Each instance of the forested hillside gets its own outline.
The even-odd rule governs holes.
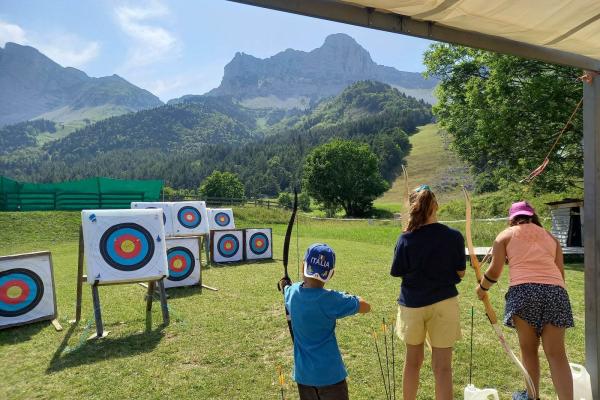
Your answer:
[[[0,157],[0,170],[9,171],[8,175],[17,179],[40,181],[50,181],[80,178],[99,175],[120,178],[162,178],[170,186],[182,188],[195,188],[215,169],[235,172],[241,177],[248,195],[274,195],[298,182],[304,156],[315,146],[335,138],[346,138],[368,143],[378,156],[382,173],[388,179],[392,179],[400,163],[409,150],[408,136],[419,126],[431,122],[431,107],[427,104],[407,96],[388,85],[375,82],[358,82],[336,97],[322,102],[301,116],[282,113],[277,115],[243,108],[227,98],[196,97],[191,101],[104,120],[75,132],[65,138],[48,143],[40,149],[28,148]]]

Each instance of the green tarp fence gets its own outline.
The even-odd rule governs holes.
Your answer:
[[[159,201],[163,185],[162,180],[120,180],[100,177],[68,182],[39,184],[18,182],[5,177],[0,177],[0,211],[66,210],[99,209],[111,209],[130,208],[131,201]]]

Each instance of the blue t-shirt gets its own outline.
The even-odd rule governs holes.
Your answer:
[[[460,232],[439,223],[433,223],[424,226],[412,232],[405,232],[399,237],[396,246],[390,274],[395,277],[402,277],[400,292],[398,304],[408,307],[423,307],[459,295],[455,285],[461,281],[456,271],[464,271],[466,267],[466,261],[464,239]]]
[[[322,288],[305,288],[302,283],[296,283],[285,288],[285,302],[291,317],[294,336],[294,380],[298,383],[309,386],[325,386],[337,383],[345,379],[347,374],[338,346],[335,334],[336,320],[357,313],[359,309],[359,301],[357,297],[336,291]]]

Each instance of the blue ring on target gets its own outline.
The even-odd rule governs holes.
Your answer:
[[[219,238],[217,244],[217,248],[220,255],[226,258],[230,258],[236,255],[239,250],[239,240],[235,235],[231,234],[225,234]],[[230,248],[226,247],[230,245]]]
[[[224,212],[219,212],[215,215],[214,219],[216,224],[222,227],[228,226],[230,222],[230,218],[228,214]]]
[[[5,317],[16,317],[27,313],[36,307],[42,299],[44,292],[44,287],[41,278],[33,271],[22,268],[16,268],[0,272],[0,316]],[[21,288],[20,298],[15,298],[14,301],[9,301],[7,295],[8,289],[7,285],[13,285]],[[26,293],[23,291],[29,291]]]
[[[101,255],[108,265],[120,271],[131,272],[143,268],[153,257],[155,248],[153,239],[149,232],[143,227],[134,223],[122,223],[113,226],[106,230],[101,237],[99,245]],[[133,248],[122,249],[122,245],[133,246]]]
[[[201,224],[202,220],[201,214],[197,208],[190,206],[183,206],[178,212],[177,217],[180,224],[184,227],[189,229],[193,229],[197,227]]]
[[[266,234],[260,232],[252,234],[249,241],[250,250],[257,255],[261,255],[265,253],[269,248],[269,240]],[[259,241],[262,241],[262,247],[259,243]]]
[[[194,270],[195,266],[195,259],[193,254],[188,248],[180,246],[171,248],[167,251],[167,255],[169,271],[169,275],[167,279],[171,281],[180,281],[185,279],[191,275]],[[183,262],[182,268],[175,268],[173,264],[177,259]]]

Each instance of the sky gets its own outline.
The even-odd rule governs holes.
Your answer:
[[[261,58],[267,58],[288,48],[309,51],[320,46],[330,33],[347,33],[369,51],[375,62],[405,71],[423,72],[422,54],[431,42],[425,40],[244,5],[224,0],[145,0],[129,1],[107,0],[0,0],[0,48],[8,41],[33,46],[61,65],[75,67],[94,77],[118,74],[134,84],[150,91],[165,101],[187,94],[202,94],[219,85],[223,75],[223,68],[239,51]]]

